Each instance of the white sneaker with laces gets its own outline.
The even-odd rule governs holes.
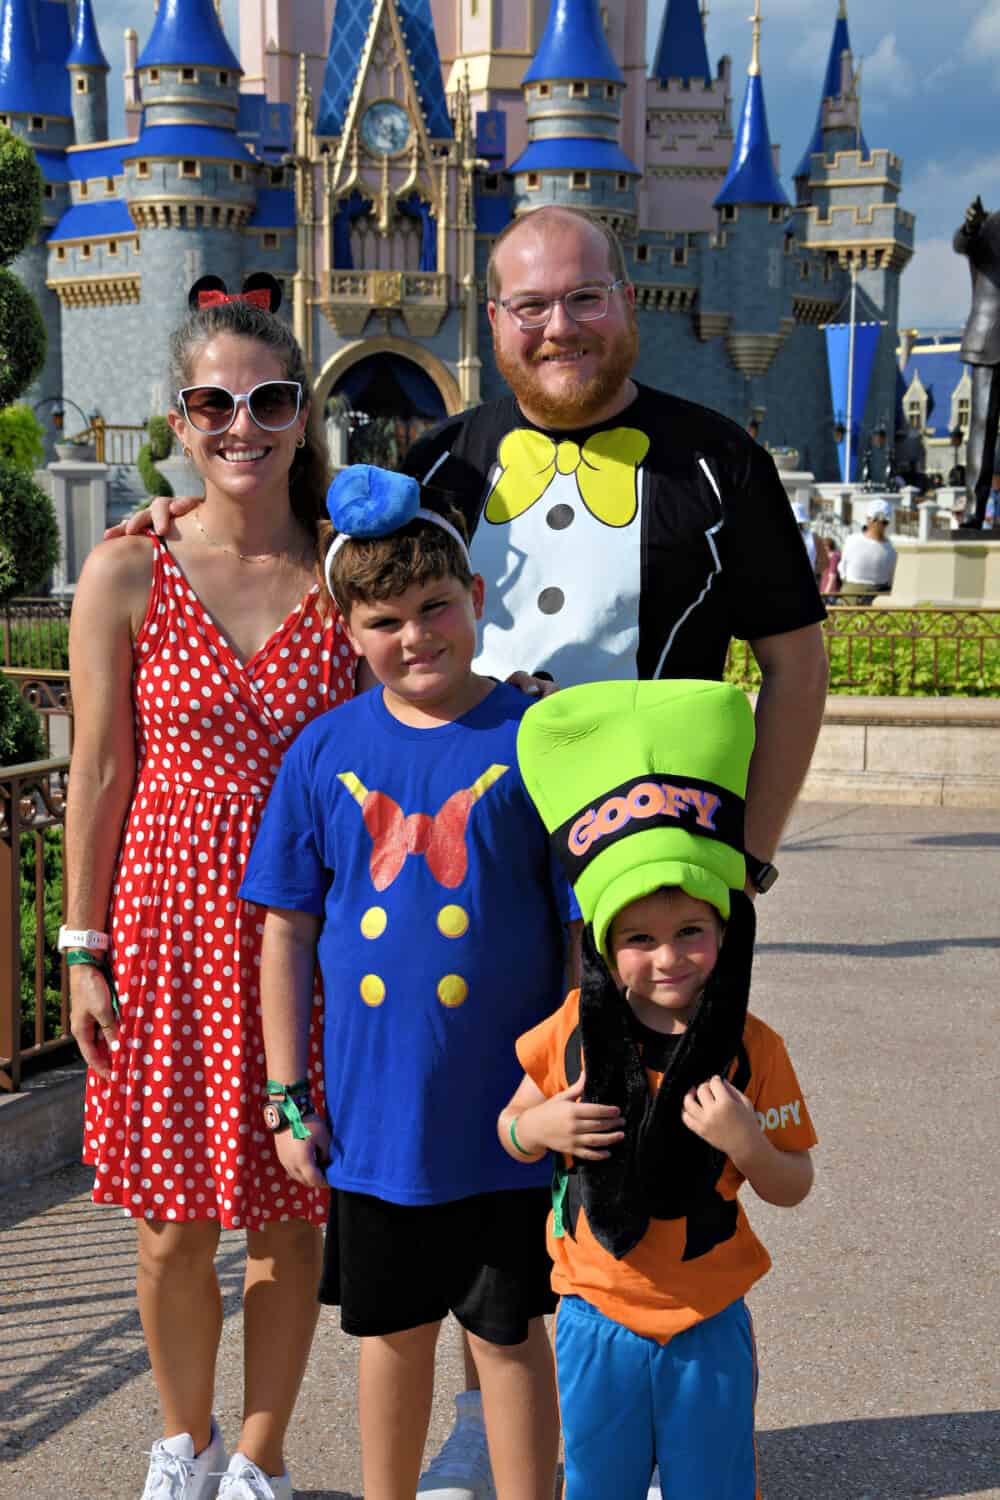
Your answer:
[[[223,1474],[218,1491],[218,1500],[293,1500],[293,1492],[290,1477],[287,1472],[277,1476],[269,1476],[261,1468],[240,1452],[236,1452],[230,1461],[227,1471]]]
[[[420,1479],[417,1488],[418,1495],[439,1500],[496,1500],[482,1414],[481,1397],[479,1391],[465,1391],[456,1396],[456,1423],[451,1433]]]
[[[214,1500],[217,1494],[220,1476],[227,1462],[223,1440],[213,1418],[209,1445],[199,1454],[195,1455],[193,1439],[189,1433],[178,1434],[168,1439],[157,1441],[150,1453],[150,1463],[141,1500]]]

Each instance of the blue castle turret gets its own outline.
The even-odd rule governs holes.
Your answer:
[[[71,98],[76,144],[89,144],[108,139],[107,79],[109,65],[102,51],[90,0],[78,0],[73,46],[65,62],[70,75]]]
[[[516,215],[547,204],[559,203],[592,210],[627,235],[634,231],[636,212],[635,191],[639,170],[618,145],[624,77],[605,39],[597,0],[554,0],[539,48],[523,78],[528,146],[508,169],[514,180],[513,208]]]
[[[794,174],[799,202],[808,198],[808,183],[812,156],[829,154],[841,150],[860,150],[867,156],[867,149],[860,125],[860,108],[857,96],[846,5],[846,0],[838,0],[838,10],[815,125],[808,144]]]
[[[704,30],[704,23],[696,0],[668,0],[662,21],[651,77],[665,84],[676,77],[688,85],[696,80],[710,88],[712,81]]]
[[[742,205],[786,206],[789,201],[778,178],[770,136],[760,66],[760,0],[757,0],[754,19],[753,49],[731,165],[723,186],[715,201],[717,210]]]

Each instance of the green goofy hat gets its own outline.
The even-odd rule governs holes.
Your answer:
[[[585,919],[592,924],[596,948],[607,961],[607,934],[617,912],[662,886],[679,886],[693,898],[707,901],[729,919],[731,890],[744,886],[743,818],[748,769],[754,742],[753,713],[743,692],[729,684],[701,680],[594,683],[562,690],[531,707],[523,717],[516,744],[522,777],[549,833],[560,862],[572,883]]]

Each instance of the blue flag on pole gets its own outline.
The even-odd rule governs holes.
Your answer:
[[[851,474],[844,474],[847,441],[846,434],[838,446],[841,474],[844,482],[850,482],[857,476],[859,435],[882,324],[878,322],[857,322],[854,326],[853,387],[851,394],[852,425],[851,442]],[[850,323],[825,325],[825,336],[834,420],[847,423],[851,327]]]

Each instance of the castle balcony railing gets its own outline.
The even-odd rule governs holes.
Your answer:
[[[95,447],[95,458],[97,462],[112,465],[136,465],[140,448],[148,440],[145,424],[110,424],[100,417],[94,417],[91,429]]]
[[[327,273],[323,294],[319,300],[323,313],[341,337],[359,337],[371,312],[395,313],[402,316],[411,338],[428,338],[436,334],[449,309],[449,277],[447,273],[388,270],[334,270]]]

